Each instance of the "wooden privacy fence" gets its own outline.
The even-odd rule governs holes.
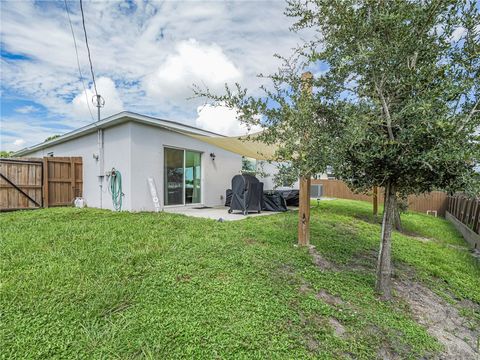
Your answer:
[[[447,209],[447,194],[439,191],[434,191],[430,193],[419,195],[412,195],[408,197],[408,205],[410,210],[421,212],[436,211],[438,215],[444,216]],[[312,179],[312,184],[321,184],[323,188],[323,196],[327,197],[347,199],[367,201],[373,202],[373,193],[363,194],[359,194],[352,192],[342,180],[334,180]],[[384,200],[384,193],[383,189],[378,189],[378,203],[382,204]]]
[[[469,197],[462,194],[456,194],[456,195],[448,197],[448,212],[453,216],[459,221],[470,229],[477,234],[480,234],[480,198]]]
[[[45,157],[43,158],[21,158],[9,159],[11,158],[0,159],[0,211],[4,211],[26,209],[33,209],[43,207],[62,206],[71,205],[76,196],[82,196],[83,188],[83,166],[81,157]]]

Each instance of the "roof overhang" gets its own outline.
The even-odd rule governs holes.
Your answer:
[[[266,144],[256,139],[259,133],[242,136],[228,137],[215,133],[184,124],[176,122],[138,114],[131,112],[121,112],[94,123],[85,126],[65,134],[55,139],[25,148],[13,154],[14,157],[28,155],[35,151],[43,149],[75,139],[95,132],[99,129],[104,129],[131,121],[162,128],[189,136],[201,141],[240,155],[260,160],[275,160],[275,156],[278,146]]]
[[[215,136],[216,137],[222,138],[223,136],[219,134],[176,122],[157,118],[126,111],[111,116],[94,123],[85,126],[67,133],[55,139],[25,148],[14,153],[13,156],[24,156],[36,151],[74,139],[95,132],[99,129],[104,129],[131,121],[144,124],[163,128],[169,130],[183,133],[187,135],[197,135],[207,137]]]

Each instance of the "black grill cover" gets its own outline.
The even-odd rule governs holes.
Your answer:
[[[232,191],[231,189],[227,189],[226,192],[225,202],[225,206],[229,207],[231,203],[232,195]]]
[[[263,195],[263,206],[262,210],[267,211],[283,212],[284,211],[288,211],[286,202],[282,195],[279,191],[265,191]]]
[[[232,178],[232,194],[230,206],[230,211],[238,210],[246,214],[250,211],[261,211],[262,205],[263,184],[256,177],[244,174],[246,175],[237,175]]]
[[[278,212],[287,211],[287,204],[281,192],[282,191],[264,191],[262,199],[262,211],[273,211]],[[232,192],[231,188],[226,190],[225,205],[226,207],[230,207],[231,203],[232,196]]]
[[[286,202],[287,206],[293,206],[298,207],[299,205],[299,190],[280,190],[280,192],[284,198]]]

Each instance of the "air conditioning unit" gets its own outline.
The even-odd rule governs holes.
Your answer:
[[[323,195],[323,184],[312,184],[310,187],[310,198],[320,199]]]

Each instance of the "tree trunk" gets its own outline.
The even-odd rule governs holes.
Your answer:
[[[378,259],[377,267],[376,290],[380,295],[383,300],[391,299],[391,277],[392,273],[391,252],[391,238],[396,208],[396,197],[395,188],[391,181],[389,180],[386,185],[385,190],[384,209],[381,236],[381,241]]]
[[[401,232],[403,231],[402,227],[401,218],[401,214],[398,201],[396,201],[395,204],[395,228],[396,230]]]
[[[378,188],[379,187],[375,186],[373,188],[373,195],[372,199],[373,203],[373,215],[376,217],[378,214]]]

